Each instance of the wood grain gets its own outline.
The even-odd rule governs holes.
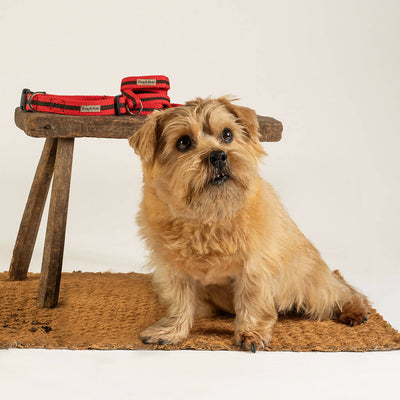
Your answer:
[[[36,171],[21,222],[10,265],[9,274],[11,280],[23,280],[26,278],[34,247],[50,184],[53,173],[57,147],[57,139],[48,138],[45,143]]]
[[[142,126],[146,116],[74,116],[36,112],[28,112],[24,111],[20,108],[16,108],[15,113],[15,124],[28,135],[33,137],[62,138],[89,137],[127,139]],[[261,140],[267,142],[275,142],[281,140],[283,127],[282,123],[274,118],[262,116],[257,116],[260,126]]]
[[[41,308],[55,307],[58,302],[64,247],[67,216],[70,184],[74,143],[74,138],[67,139],[63,138],[58,140],[53,182],[50,202],[49,213],[43,257],[38,299],[38,306]]]

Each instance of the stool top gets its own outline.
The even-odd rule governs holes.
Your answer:
[[[146,117],[141,115],[135,116],[126,115],[116,116],[76,116],[37,112],[26,112],[19,107],[15,109],[15,124],[28,135],[32,137],[59,138],[93,137],[98,138],[106,138],[127,139],[142,126]],[[281,122],[271,117],[257,116],[260,127],[261,141],[270,142],[276,142],[280,140],[282,135],[283,126]]]

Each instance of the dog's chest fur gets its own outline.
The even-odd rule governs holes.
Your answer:
[[[240,271],[249,255],[259,247],[262,235],[261,216],[259,220],[254,220],[254,207],[250,205],[251,213],[245,207],[234,219],[218,220],[205,224],[200,221],[181,218],[173,218],[165,209],[160,212],[160,205],[155,196],[146,196],[147,201],[143,202],[141,211],[138,217],[138,221],[142,228],[142,233],[153,253],[153,257],[157,264],[168,265],[192,276],[199,280],[203,284],[223,284],[227,282]]]
[[[194,276],[205,284],[212,283],[219,283],[227,277],[237,273],[243,263],[242,256],[245,252],[245,241],[239,239],[244,237],[244,233],[237,227],[230,229],[233,227],[220,224],[218,226],[208,225],[203,225],[197,222],[190,223],[178,221],[173,221],[170,225],[169,229],[164,232],[163,237],[164,245],[169,255],[175,259],[176,267]]]

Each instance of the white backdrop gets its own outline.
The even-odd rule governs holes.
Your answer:
[[[378,309],[396,328],[400,329],[399,301],[400,171],[399,152],[400,68],[400,7],[398,1],[250,1],[99,1],[23,1],[1,0],[0,7],[1,75],[0,118],[0,271],[7,271],[26,199],[44,140],[28,137],[14,126],[13,115],[23,87],[58,94],[118,94],[121,78],[132,75],[164,74],[170,78],[172,88],[169,93],[173,102],[183,102],[198,96],[234,94],[240,98],[240,104],[253,108],[261,115],[273,116],[285,124],[282,142],[263,144],[268,155],[261,168],[262,175],[273,184],[295,222],[317,247],[331,268],[339,268],[346,279],[367,294]],[[139,160],[125,140],[77,139],[75,147],[63,271],[140,271],[147,253],[137,234],[135,216],[140,199],[141,173]],[[47,212],[46,208],[30,270],[40,272]]]

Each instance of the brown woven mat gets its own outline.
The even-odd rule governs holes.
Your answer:
[[[150,275],[133,273],[124,274],[102,273],[63,273],[62,277],[59,306],[54,309],[39,309],[36,304],[39,274],[28,274],[26,281],[8,281],[8,272],[0,273],[0,348],[57,348],[80,349],[139,349],[150,348],[173,349],[222,350],[237,350],[232,341],[233,331],[233,319],[229,317],[221,317],[210,319],[201,319],[196,322],[188,339],[178,345],[149,346],[142,344],[138,336],[142,330],[163,316],[164,311],[157,301],[157,297],[152,288]],[[374,309],[367,323],[357,327],[350,327],[331,321],[322,322],[310,321],[298,317],[280,318],[274,328],[269,350],[276,351],[360,351],[400,349],[400,334],[387,323]]]

